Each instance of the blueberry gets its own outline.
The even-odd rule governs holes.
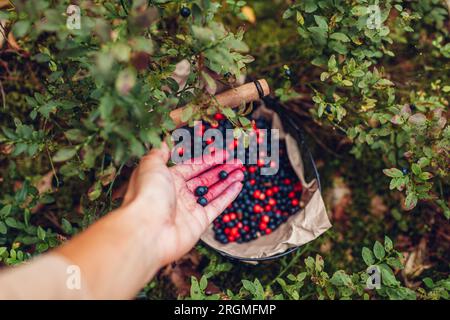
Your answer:
[[[197,200],[197,204],[198,203],[203,206],[206,206],[208,203],[207,199],[203,197],[199,197]]]
[[[195,189],[195,195],[200,197],[204,195],[208,192],[208,187],[204,186],[200,186]]]
[[[326,113],[331,114],[331,106],[329,105],[327,105],[325,109]]]
[[[63,181],[62,177],[60,177],[57,179],[55,175],[53,175],[52,180],[52,186],[55,188],[62,187],[64,185],[64,181]]]
[[[287,77],[291,77],[292,75],[292,73],[290,69],[285,69],[285,74]]]
[[[223,170],[219,172],[219,177],[222,181],[223,180],[227,179],[228,175],[228,174],[229,173],[224,170]]]
[[[186,7],[182,7],[180,10],[180,15],[185,18],[189,17],[191,13],[191,10],[190,9]]]
[[[408,169],[406,168],[402,168],[402,173],[405,175],[409,174],[408,173]]]

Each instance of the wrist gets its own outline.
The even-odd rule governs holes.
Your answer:
[[[161,230],[162,232],[161,220],[150,213],[148,203],[146,206],[143,202],[133,201],[119,208],[120,214],[124,216],[125,221],[130,222],[134,231],[136,246],[141,246],[142,253],[142,257],[151,270],[156,268],[155,273],[159,268],[163,267],[163,259],[158,251],[159,243],[161,240]],[[152,206],[152,212],[154,209]]]

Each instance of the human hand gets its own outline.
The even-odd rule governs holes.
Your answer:
[[[167,145],[163,144],[160,149],[154,149],[141,159],[140,163],[133,173],[125,196],[123,206],[128,207],[149,227],[149,232],[153,233],[150,244],[152,252],[156,251],[161,264],[164,265],[179,258],[190,250],[195,244],[211,222],[237,197],[242,188],[243,172],[239,169],[243,166],[241,162],[222,164],[226,156],[225,151],[219,149],[214,156],[205,156],[200,164],[179,164],[170,168],[166,165],[170,153]],[[208,204],[204,207],[197,203],[197,199],[194,193],[195,188],[202,185],[208,187],[209,191],[204,197],[208,200]],[[229,175],[227,179],[219,180],[218,173],[222,170],[228,171]]]

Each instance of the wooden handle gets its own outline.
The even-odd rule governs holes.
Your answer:
[[[254,82],[250,82],[240,86],[223,92],[215,96],[215,99],[211,99],[211,103],[215,103],[220,106],[223,106],[233,108],[240,106],[243,103],[247,103],[261,99],[258,91],[257,86]],[[170,117],[174,122],[177,128],[187,124],[181,120],[181,116],[184,108],[182,107],[174,110],[170,112]],[[264,78],[256,81],[258,81],[260,85],[260,90],[262,90],[262,95],[267,96],[270,92],[270,90],[267,82]]]

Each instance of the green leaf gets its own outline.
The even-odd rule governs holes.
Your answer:
[[[85,139],[84,133],[79,129],[70,129],[64,132],[64,133],[67,139],[68,139],[73,142],[80,142],[84,140],[82,139]]]
[[[195,300],[198,300],[203,298],[202,290],[200,289],[198,281],[196,277],[195,276],[191,276],[191,284],[190,293],[190,297]]]
[[[6,234],[7,232],[7,228],[6,224],[2,221],[0,221],[0,234]]]
[[[387,236],[385,236],[384,243],[384,249],[388,252],[392,251],[393,249],[393,243],[391,239]]]
[[[422,180],[428,180],[432,178],[433,176],[433,174],[429,172],[423,172],[419,174],[418,177]]]
[[[330,36],[331,40],[332,39],[343,42],[349,42],[350,40],[350,38],[345,34],[340,32],[337,32],[332,34]]]
[[[184,107],[182,111],[181,117],[181,121],[186,122],[187,122],[191,119],[194,110],[192,105],[187,105],[189,106]]]
[[[44,241],[46,237],[46,233],[44,229],[40,226],[38,226],[37,231],[37,235],[39,239],[43,241],[43,239]]]
[[[328,24],[326,18],[322,16],[314,15],[314,19],[317,24],[321,30],[322,28],[323,30],[328,31]]]
[[[68,160],[72,158],[76,155],[77,151],[77,149],[73,147],[66,147],[57,151],[57,152],[53,157],[53,161],[56,162],[63,162]]]
[[[234,118],[235,116],[235,112],[230,108],[226,107],[221,109],[221,113],[227,117],[228,118]]]
[[[61,226],[62,226],[63,231],[67,234],[71,234],[72,232],[72,226],[70,222],[64,218],[62,218]]]
[[[200,280],[199,287],[201,291],[203,291],[207,288],[208,280],[206,276],[204,275],[203,275]]]
[[[352,284],[352,282],[350,276],[346,274],[343,270],[339,270],[335,272],[330,280],[331,283],[337,286],[348,286]]]
[[[375,261],[371,250],[369,248],[365,247],[363,247],[362,252],[362,257],[367,266],[369,266],[373,265]]]
[[[31,22],[27,20],[23,20],[17,22],[13,25],[12,30],[14,34],[17,38],[21,38],[22,37],[29,31],[31,26]]]
[[[394,274],[390,267],[384,264],[382,264],[381,266],[380,264],[381,274],[381,279],[383,284],[390,287],[395,287],[399,285],[399,283],[396,279]]]
[[[4,253],[7,252],[7,248],[5,247],[0,247],[0,257],[3,256]]]
[[[381,261],[385,256],[385,251],[383,245],[378,241],[376,241],[374,245],[373,251],[376,258]]]
[[[414,208],[417,204],[418,200],[417,196],[415,192],[410,192],[405,199],[405,203],[404,203],[407,210],[410,210]]]
[[[413,163],[411,167],[412,172],[417,176],[419,176],[422,171],[420,166],[418,164],[414,163]]]
[[[243,279],[242,282],[244,288],[252,294],[254,294],[256,293],[256,289],[254,283],[248,280]]]
[[[0,216],[6,217],[7,216],[10,214],[12,207],[11,203],[6,205],[0,210]]]
[[[386,175],[390,177],[395,178],[403,177],[403,172],[396,168],[391,168],[389,169],[384,169],[383,172]]]

